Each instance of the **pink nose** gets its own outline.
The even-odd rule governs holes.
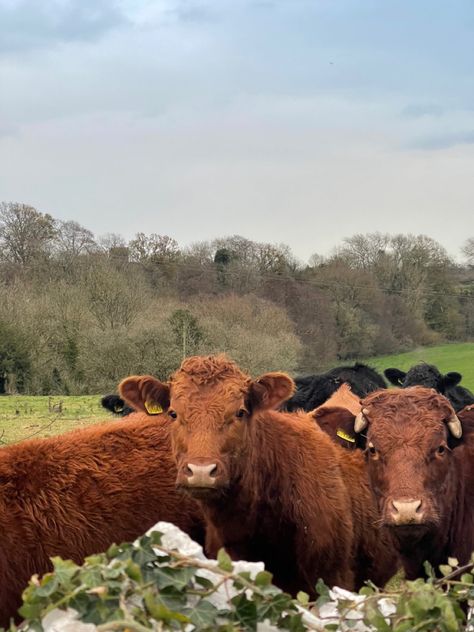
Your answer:
[[[204,464],[187,463],[185,467],[186,472],[185,475],[187,485],[191,487],[202,487],[204,488],[215,487],[216,483],[216,478],[218,475],[218,467],[216,463]]]
[[[390,510],[391,517],[395,525],[421,524],[423,517],[422,504],[422,500],[416,499],[418,500],[392,500]]]

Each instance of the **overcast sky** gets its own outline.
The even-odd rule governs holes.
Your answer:
[[[237,233],[258,241],[286,242],[303,261],[315,252],[327,255],[343,238],[358,232],[424,233],[438,240],[456,257],[467,237],[474,236],[474,2],[467,0],[67,0],[0,0],[0,200],[25,202],[60,219],[75,219],[98,234],[114,231],[130,238],[137,232],[169,234],[183,244]]]

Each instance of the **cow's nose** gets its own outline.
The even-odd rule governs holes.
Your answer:
[[[196,464],[191,462],[186,464],[186,471],[185,473],[187,485],[193,487],[214,487],[216,483],[216,478],[218,475],[218,467],[216,463],[204,464]]]
[[[391,500],[391,515],[394,523],[398,525],[415,524],[421,523],[423,517],[422,506],[422,500],[416,499],[418,500]]]

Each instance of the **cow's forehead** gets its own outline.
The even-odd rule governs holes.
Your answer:
[[[224,410],[236,402],[241,401],[243,396],[247,392],[251,382],[250,377],[239,369],[235,364],[224,356],[198,356],[186,359],[170,380],[171,399],[178,402],[184,407],[190,404],[194,406],[203,405],[212,405],[214,409],[220,409]]]
[[[400,447],[408,448],[409,447],[418,448],[422,450],[443,439],[446,437],[446,425],[439,419],[421,414],[419,416],[408,418],[404,417],[388,420],[384,418],[373,417],[370,422],[367,434],[368,440],[377,442],[377,448],[394,450]]]
[[[452,415],[453,411],[448,401],[432,389],[421,387],[413,387],[405,389],[394,389],[390,391],[374,393],[363,400],[362,405],[369,422],[368,436],[381,440],[383,444],[404,442],[408,445],[417,442],[421,445],[432,441],[434,437],[442,437],[445,432],[445,422]]]
[[[179,402],[183,407],[188,404],[203,405],[212,403],[213,407],[224,409],[236,402],[240,402],[243,398],[248,389],[248,384],[246,381],[237,379],[226,379],[216,380],[206,384],[198,384],[188,376],[184,376],[180,379],[172,382],[170,395],[172,401]]]

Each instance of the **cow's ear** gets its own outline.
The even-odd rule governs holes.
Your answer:
[[[248,403],[251,410],[262,410],[275,409],[292,396],[295,390],[295,384],[292,378],[283,373],[276,372],[273,372],[262,375],[251,383],[248,395]]]
[[[130,376],[122,381],[119,386],[119,392],[122,398],[131,406],[136,409],[151,415],[157,415],[167,410],[169,406],[169,386],[163,383],[151,376]]]
[[[457,372],[450,372],[443,376],[443,384],[445,388],[447,388],[455,386],[461,382],[462,378],[462,374],[461,374]]]
[[[354,449],[358,443],[358,436],[355,432],[354,428],[355,414],[346,408],[340,407],[326,407],[323,405],[310,413],[310,415],[324,432],[326,432],[337,443],[348,449]]]
[[[406,372],[400,370],[395,368],[389,368],[384,370],[384,374],[391,384],[398,386],[401,386],[406,376]]]

